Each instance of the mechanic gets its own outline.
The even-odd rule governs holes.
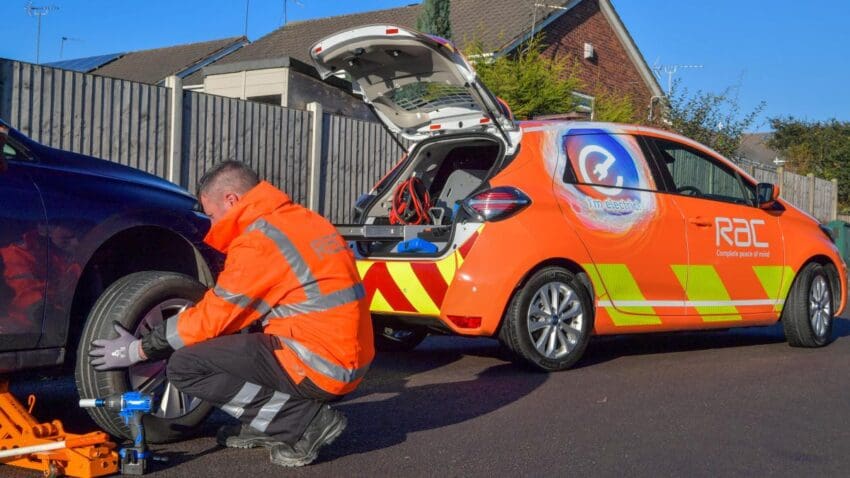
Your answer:
[[[198,186],[200,202],[213,223],[204,241],[227,256],[215,287],[207,292],[201,301],[164,322],[140,340],[116,324],[117,339],[93,341],[92,364],[99,370],[123,368],[144,360],[159,360],[170,356],[167,367],[168,380],[180,391],[207,401],[240,420],[241,424],[221,427],[216,438],[222,446],[240,448],[269,447],[272,463],[284,466],[303,466],[314,461],[319,448],[332,442],[346,428],[346,417],[326,404],[357,388],[374,355],[371,320],[352,252],[327,219],[291,201],[287,195],[265,181],[260,182],[255,172],[242,162],[228,161],[218,164],[203,176]],[[259,322],[263,333],[236,333]]]

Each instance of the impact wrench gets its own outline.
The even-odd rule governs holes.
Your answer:
[[[114,411],[118,411],[124,422],[130,429],[133,442],[131,447],[121,449],[119,453],[121,460],[121,474],[128,475],[143,475],[146,471],[148,459],[155,459],[148,452],[146,447],[144,430],[142,422],[143,415],[152,412],[152,396],[133,391],[119,395],[115,395],[107,398],[81,399],[78,405],[82,408],[104,408]]]

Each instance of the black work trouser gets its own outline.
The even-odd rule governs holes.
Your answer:
[[[324,403],[338,397],[320,389],[307,379],[296,385],[281,366],[274,355],[274,350],[280,347],[277,337],[261,333],[224,336],[179,349],[173,353],[167,364],[167,378],[180,391],[209,402],[258,431],[292,445],[298,440]]]

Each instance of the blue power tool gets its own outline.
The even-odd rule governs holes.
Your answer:
[[[105,398],[81,399],[79,405],[83,408],[105,408],[109,410],[118,411],[124,422],[130,429],[133,442],[132,446],[120,449],[119,453],[121,460],[121,474],[128,475],[142,475],[146,473],[148,459],[152,458],[147,450],[142,419],[143,415],[150,413],[152,409],[153,396],[133,391]]]

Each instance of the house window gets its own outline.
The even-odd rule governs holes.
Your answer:
[[[576,92],[572,92],[573,99],[576,103],[575,111],[581,113],[587,114],[592,121],[595,115],[595,97],[588,95]]]

